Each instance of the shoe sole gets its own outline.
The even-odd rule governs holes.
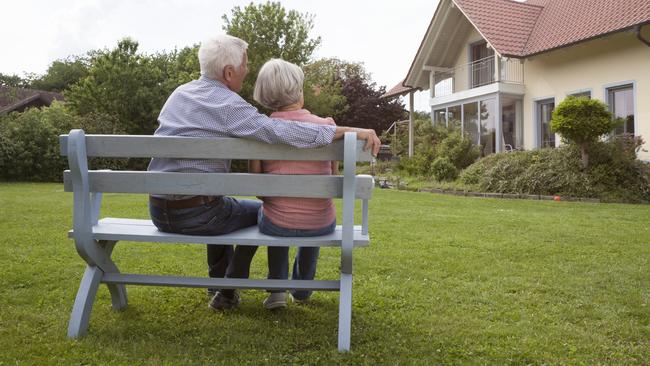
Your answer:
[[[281,301],[283,302],[276,302],[265,304],[264,303],[264,307],[268,310],[274,310],[287,307],[287,302],[285,301]]]

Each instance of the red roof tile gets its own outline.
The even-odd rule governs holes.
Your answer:
[[[520,55],[524,49],[537,20],[543,8],[539,6],[535,6],[510,0],[454,0],[460,9],[479,31],[498,52],[503,55]]]
[[[511,0],[452,0],[478,29],[479,31],[500,54],[507,56],[524,57],[629,28],[635,25],[650,23],[650,1],[646,0],[529,0],[525,2],[518,2]]]
[[[386,98],[404,95],[415,89],[415,88],[406,87],[403,85],[403,81],[396,85],[380,97],[382,98]]]

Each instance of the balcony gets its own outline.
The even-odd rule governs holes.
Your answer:
[[[480,88],[492,84],[497,83],[514,84],[523,86],[524,81],[523,76],[523,65],[518,59],[506,59],[496,56],[491,56],[447,70],[436,69],[432,77],[434,87],[430,89],[432,98],[436,99],[472,89]],[[449,98],[441,98],[446,100]]]

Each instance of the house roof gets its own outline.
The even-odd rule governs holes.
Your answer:
[[[429,82],[421,71],[423,67],[452,67],[456,54],[449,51],[465,39],[467,33],[474,27],[498,54],[505,57],[524,58],[613,33],[630,29],[636,26],[650,24],[650,0],[528,0],[524,1],[506,0],[440,0],[438,6],[412,63],[403,85],[422,87]]]
[[[526,57],[618,31],[628,29],[636,25],[650,23],[650,1],[646,0],[530,0],[523,2],[508,0],[453,0],[462,12],[496,50],[500,55],[514,57]]]
[[[31,103],[38,102],[43,105],[50,105],[55,100],[63,100],[64,98],[62,94],[58,93],[32,89],[20,88],[5,86],[0,86],[0,114],[8,113],[23,108]]]
[[[403,84],[404,81],[402,81],[396,85],[389,90],[384,94],[380,97],[383,98],[388,98],[405,95],[412,91],[417,90],[419,90],[417,88],[405,87]]]

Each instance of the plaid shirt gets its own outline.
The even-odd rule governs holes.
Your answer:
[[[254,139],[272,144],[285,144],[300,148],[310,148],[322,146],[331,143],[335,133],[335,127],[300,123],[287,123],[281,120],[272,119],[259,113],[257,109],[219,81],[202,76],[200,78],[180,86],[171,94],[162,109],[158,118],[159,126],[153,135],[160,136],[217,137],[238,137]],[[230,160],[218,159],[205,160],[185,159],[153,158],[148,167],[149,171],[211,172],[228,172],[230,168]]]

